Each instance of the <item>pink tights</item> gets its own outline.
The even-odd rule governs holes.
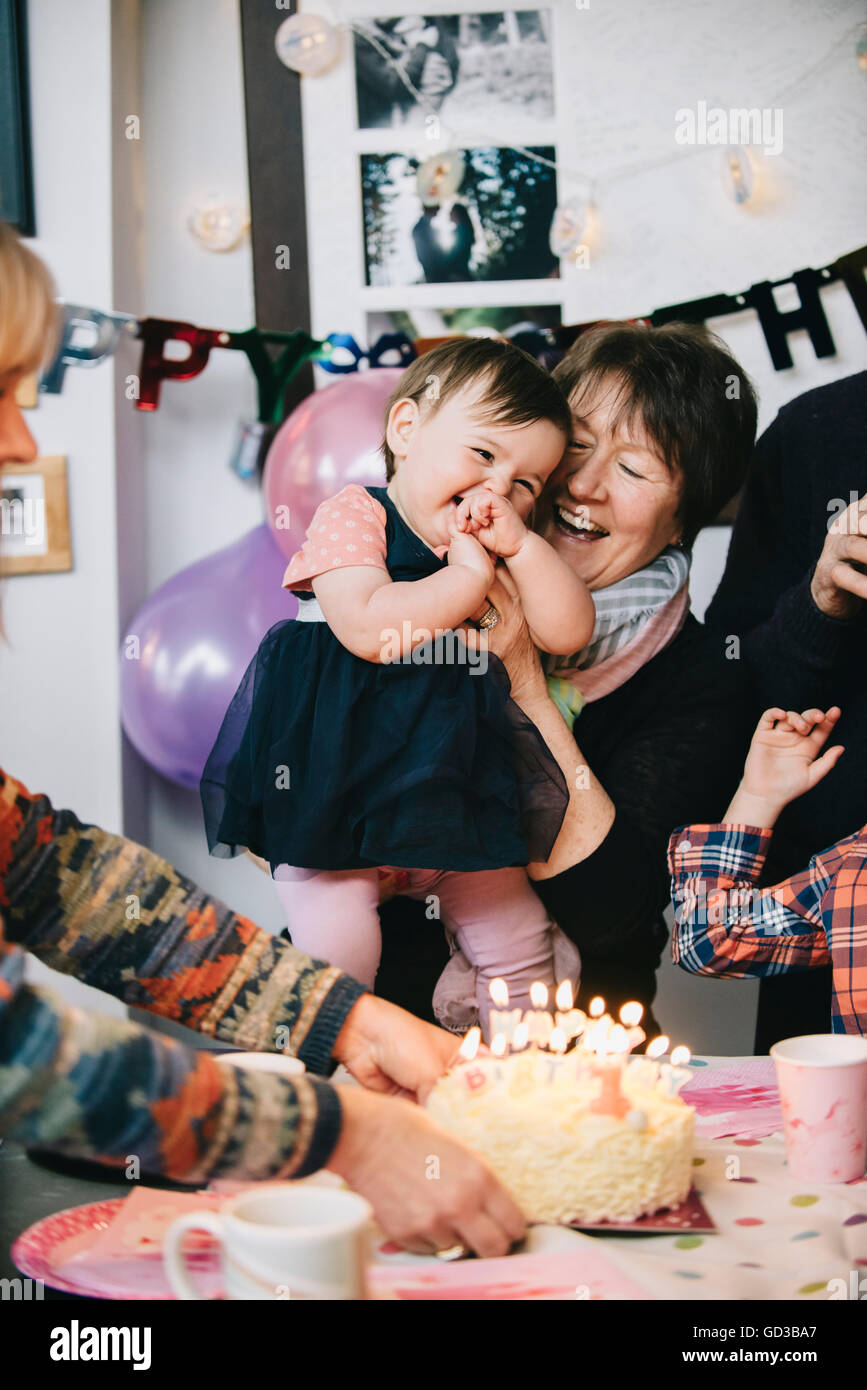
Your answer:
[[[433,870],[410,870],[405,896],[426,901],[429,917],[440,922],[474,969],[475,1006],[486,1033],[491,1002],[488,987],[491,980],[501,975],[509,985],[510,1008],[530,1008],[529,987],[537,979],[554,988],[554,938],[558,939],[558,978],[570,977],[576,989],[580,964],[577,952],[553,924],[521,867],[467,873]],[[382,952],[378,913],[379,881],[377,870],[316,871],[279,865],[274,872],[275,885],[284,910],[293,944],[312,956],[337,966],[372,988]],[[436,1005],[438,1018],[453,1026],[468,1026],[470,1020]],[[451,974],[449,966],[442,980]]]

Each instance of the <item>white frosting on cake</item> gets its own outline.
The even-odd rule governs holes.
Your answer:
[[[676,1095],[666,1095],[647,1082],[647,1069],[624,1070],[621,1088],[628,1110],[622,1118],[593,1112],[592,1106],[600,1094],[600,1081],[573,1054],[557,1057],[535,1053],[511,1055],[499,1060],[485,1057],[457,1067],[437,1083],[426,1104],[431,1117],[487,1159],[530,1220],[550,1222],[631,1221],[662,1208],[679,1205],[688,1195],[692,1179],[694,1110]]]

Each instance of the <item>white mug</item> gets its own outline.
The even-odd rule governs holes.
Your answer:
[[[163,1255],[168,1281],[179,1300],[202,1299],[190,1277],[181,1245],[188,1230],[208,1230],[220,1241],[225,1295],[230,1300],[365,1300],[365,1276],[372,1209],[365,1199],[351,1192],[301,1182],[264,1184],[228,1200],[219,1212],[190,1213],[172,1224],[166,1234]]]
[[[229,1052],[227,1053],[215,1053],[217,1060],[242,1070],[266,1072],[289,1076],[305,1073],[305,1065],[297,1058],[277,1052]]]

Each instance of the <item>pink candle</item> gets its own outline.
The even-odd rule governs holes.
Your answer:
[[[630,1108],[630,1104],[623,1095],[621,1089],[622,1061],[618,1058],[608,1062],[600,1060],[592,1065],[592,1073],[601,1080],[599,1096],[591,1104],[590,1108],[594,1113],[605,1114],[621,1119]]]

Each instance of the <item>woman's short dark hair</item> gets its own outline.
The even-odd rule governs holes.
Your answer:
[[[742,487],[754,443],[757,420],[757,397],[749,377],[722,342],[703,325],[672,323],[657,327],[615,322],[585,332],[551,373],[578,414],[606,384],[619,383],[614,405],[613,428],[628,427],[638,418],[668,468],[681,474],[684,488],[677,514],[683,525],[682,546],[691,547],[698,533]]]

